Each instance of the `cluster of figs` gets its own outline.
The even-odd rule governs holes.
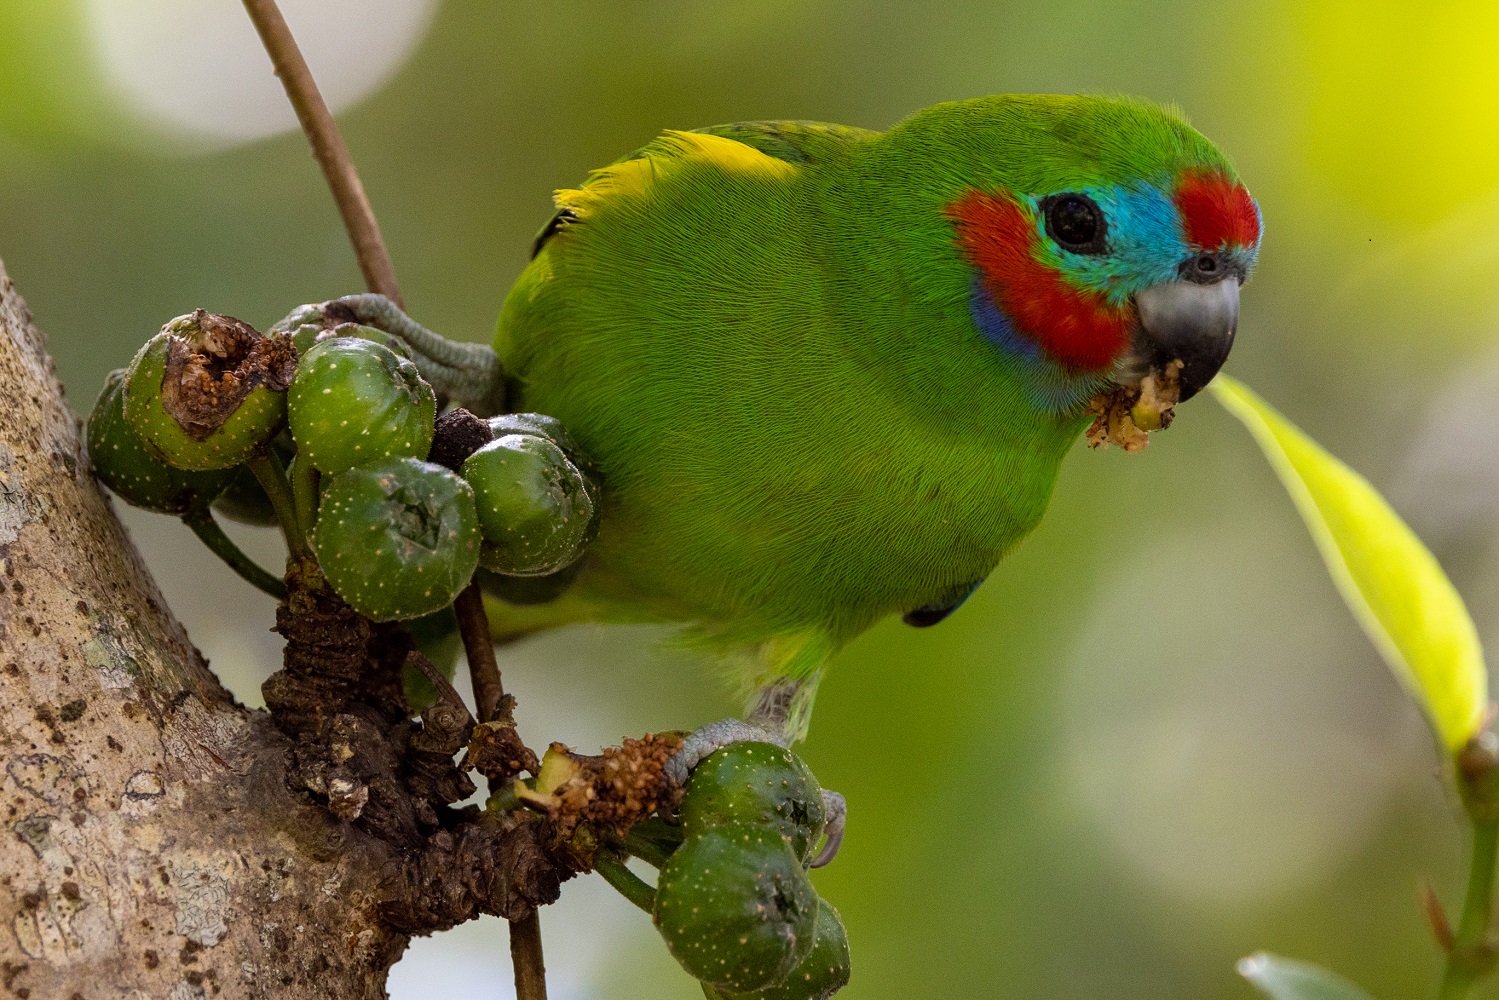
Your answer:
[[[141,348],[128,367],[111,372],[87,422],[88,455],[93,473],[126,503],[179,518],[247,581],[282,598],[286,583],[244,557],[214,518],[282,527],[292,561],[312,560],[328,584],[357,612],[375,621],[402,621],[422,648],[456,647],[451,604],[478,574],[490,591],[522,599],[567,578],[596,529],[600,493],[590,463],[555,419],[534,413],[480,417],[456,406],[439,415],[439,396],[423,373],[444,377],[400,336],[347,319],[334,302],[300,307],[264,334],[237,319],[200,310],[171,320]],[[718,750],[692,770],[671,823],[655,815],[631,830],[626,849],[661,869],[645,904],[671,953],[712,1000],[826,1000],[849,980],[848,942],[838,912],[817,894],[807,875],[828,819],[819,783],[799,758],[773,743],[743,742]],[[412,707],[436,696],[406,678]]]
[[[354,610],[374,621],[413,620],[450,606],[480,567],[509,578],[543,577],[559,573],[578,560],[596,524],[597,488],[583,459],[555,419],[535,414],[508,414],[481,420],[464,411],[443,416],[467,418],[466,448],[433,449],[439,426],[437,396],[400,338],[370,326],[338,321],[323,306],[303,306],[264,334],[230,317],[198,311],[172,320],[140,349],[128,368],[111,373],[88,421],[90,463],[97,477],[131,505],[182,517],[222,556],[227,545],[210,512],[248,523],[281,524],[293,554],[311,553],[327,581]],[[277,594],[280,583],[238,557],[229,562],[255,584]]]
[[[679,827],[654,826],[659,842],[673,848],[662,860],[652,908],[654,921],[669,950],[683,968],[703,983],[705,993],[714,1000],[817,1000],[830,997],[849,981],[850,967],[847,936],[836,908],[817,894],[807,875],[828,819],[819,784],[805,764],[792,752],[771,743],[743,742],[720,749],[699,763],[687,781],[678,809]],[[650,835],[652,820],[631,832],[635,839]]]

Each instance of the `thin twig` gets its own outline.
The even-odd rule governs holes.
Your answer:
[[[480,587],[475,580],[463,590],[455,602],[454,608],[469,667],[480,722],[500,721],[513,724],[510,701],[505,695]],[[533,910],[528,916],[510,921],[509,930],[517,1000],[546,1000],[547,995],[539,913]]]
[[[481,589],[475,580],[461,592],[454,605],[467,660],[480,722],[499,721],[513,723],[510,700],[505,696]],[[509,922],[510,944],[517,1000],[546,1000],[547,995],[539,913],[533,910],[528,916]]]
[[[510,947],[514,972],[517,1000],[546,1000],[547,994],[539,915],[539,911],[533,909],[528,917],[510,922]]]
[[[242,0],[280,79],[330,188],[349,235],[368,289],[384,295],[400,306],[402,302],[393,266],[373,211],[345,143],[275,0]]]
[[[453,605],[468,662],[479,722],[497,721],[513,722],[504,692],[480,587],[476,581],[470,583],[460,594]]]

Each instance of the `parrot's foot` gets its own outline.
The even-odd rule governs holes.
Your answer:
[[[702,726],[684,739],[682,747],[668,760],[663,770],[665,777],[679,787],[685,785],[693,770],[699,763],[718,750],[743,742],[762,742],[788,748],[791,741],[783,729],[773,729],[735,718],[729,718]],[[836,857],[845,832],[847,811],[846,799],[839,793],[822,788],[821,793],[826,814],[825,842],[809,867],[819,868],[828,864]],[[663,818],[674,820],[669,807],[662,810]]]
[[[685,737],[681,748],[668,760],[663,772],[668,779],[679,786],[684,785],[693,769],[704,759],[718,750],[741,742],[763,742],[783,746],[787,745],[783,736],[770,730],[736,718],[729,718],[705,725]]]
[[[826,839],[821,849],[809,866],[813,868],[821,868],[832,862],[839,851],[846,826],[847,810],[846,800],[842,794],[822,788],[821,792],[826,813],[825,835]]]
[[[338,304],[352,313],[359,322],[400,338],[408,346],[423,377],[445,396],[479,416],[490,416],[504,411],[504,386],[503,371],[495,351],[487,345],[449,340],[419,324],[382,294],[356,294],[342,297],[324,305]]]

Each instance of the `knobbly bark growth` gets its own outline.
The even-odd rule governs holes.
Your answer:
[[[442,929],[487,912],[515,920],[557,897],[563,880],[589,867],[594,848],[642,817],[665,795],[659,767],[676,742],[653,737],[580,763],[575,777],[542,806],[493,814],[454,806],[474,785],[452,758],[465,747],[495,788],[536,763],[517,739],[496,754],[495,733],[449,697],[413,720],[402,697],[399,670],[415,654],[403,629],[363,620],[293,565],[276,625],[287,641],[283,667],[264,687],[269,711],[248,712],[221,686],[170,612],[88,470],[76,419],[65,404],[40,333],[0,267],[0,578],[0,816],[6,828],[0,863],[0,990],[24,1000],[92,998],[362,998],[382,995],[386,974],[413,935]]]

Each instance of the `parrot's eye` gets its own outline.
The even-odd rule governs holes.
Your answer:
[[[1092,199],[1083,194],[1067,193],[1048,197],[1042,203],[1047,234],[1064,249],[1073,253],[1094,255],[1104,253],[1107,227],[1102,211]]]

